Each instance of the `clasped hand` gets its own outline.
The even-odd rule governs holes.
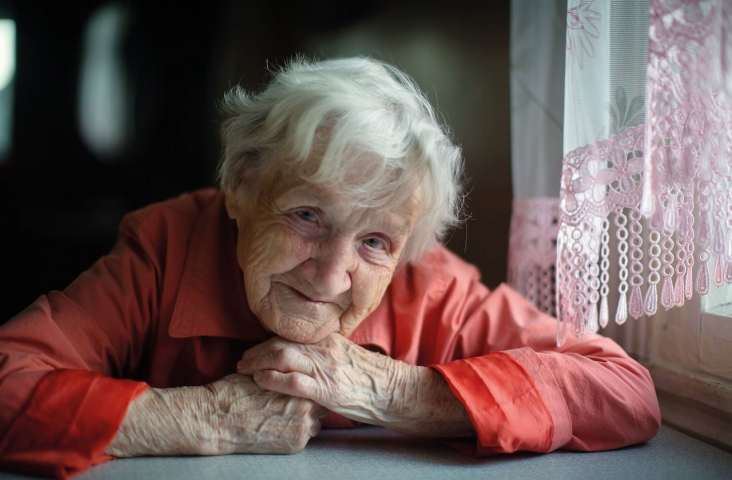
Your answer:
[[[295,397],[308,399],[330,410],[353,420],[378,425],[387,425],[394,420],[394,413],[403,409],[403,401],[407,396],[405,391],[411,366],[360,347],[337,332],[314,344],[299,344],[277,337],[271,339],[245,352],[237,367],[238,373],[252,376],[257,385],[263,389]]]
[[[299,344],[275,337],[245,352],[237,367],[238,372],[205,386],[150,389],[131,403],[121,427],[105,453],[117,456],[196,454],[211,455],[235,453],[293,453],[303,449],[311,437],[318,435],[321,420],[329,410],[356,421],[383,426],[402,433],[429,436],[468,436],[476,433],[462,404],[452,393],[444,378],[433,369],[411,365],[362,348],[339,334],[335,333],[314,344]]]
[[[362,348],[336,332],[315,344],[299,344],[277,337],[271,339],[245,352],[236,369],[241,375],[251,375],[255,383],[265,391],[276,392],[287,397],[310,401],[352,420],[386,427],[401,433],[434,437],[458,437],[475,435],[475,430],[464,406],[452,392],[443,376],[432,368],[411,365]]]

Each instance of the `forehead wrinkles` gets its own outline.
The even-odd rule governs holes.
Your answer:
[[[353,144],[342,145],[336,151],[331,151],[330,128],[320,127],[320,134],[314,142],[309,157],[292,165],[293,171],[305,184],[317,185],[350,201],[355,206],[367,208],[396,208],[422,186],[425,169],[417,166],[414,158],[386,158],[361,145]]]
[[[363,209],[373,213],[386,213],[393,218],[400,216],[409,217],[414,217],[411,224],[415,223],[417,218],[421,216],[424,205],[424,196],[425,180],[415,173],[410,179],[390,190],[385,187],[376,192],[361,192],[358,188],[353,189],[348,185],[332,185],[323,187],[331,192],[331,196],[348,205],[353,209]],[[406,230],[411,230],[411,226]]]

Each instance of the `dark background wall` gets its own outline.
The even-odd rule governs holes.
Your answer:
[[[465,155],[469,219],[450,239],[447,246],[481,268],[486,285],[493,287],[505,279],[511,192],[510,171],[508,53],[509,0],[488,2],[284,1],[256,1],[210,0],[189,8],[173,2],[118,1],[128,14],[122,51],[128,84],[131,133],[124,149],[112,159],[102,159],[87,146],[79,132],[78,99],[85,30],[92,15],[109,2],[91,1],[62,2],[41,0],[30,2],[0,0],[0,17],[15,19],[17,27],[12,148],[0,165],[0,324],[44,293],[64,287],[114,244],[117,224],[124,213],[180,193],[214,184],[214,171],[219,153],[217,102],[233,84],[255,89],[266,81],[266,67],[279,64],[297,53],[323,58],[355,54],[367,55],[396,64],[414,77],[449,123]]]

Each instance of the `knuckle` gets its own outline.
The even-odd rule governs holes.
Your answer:
[[[290,376],[287,378],[287,382],[288,388],[294,391],[298,391],[300,383],[297,377],[295,376]]]
[[[275,358],[278,364],[288,364],[292,362],[296,353],[290,348],[284,347],[277,350],[275,354]]]
[[[284,348],[279,348],[273,352],[273,358],[277,361],[281,361],[285,359],[286,351]]]
[[[289,386],[292,390],[303,393],[306,388],[303,377],[302,379],[299,375],[292,375],[288,378]]]

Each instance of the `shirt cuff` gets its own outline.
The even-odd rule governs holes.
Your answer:
[[[321,419],[321,424],[323,428],[333,429],[356,428],[362,424],[342,416],[334,412],[330,412],[327,416]]]
[[[30,474],[66,478],[113,458],[103,453],[116,435],[123,421],[130,403],[150,387],[146,383],[127,380],[113,379],[94,372],[82,370],[61,369],[52,371],[42,378],[28,402],[16,417],[0,443],[0,468]]]
[[[550,368],[545,365],[541,359],[544,353],[538,353],[528,347],[505,351],[509,355],[523,367],[532,379],[550,413],[554,429],[552,443],[548,451],[552,451],[567,444],[572,439],[572,424],[570,414],[566,402]]]
[[[468,445],[457,442],[446,442],[450,445],[464,452],[481,456],[496,453],[509,453],[519,450],[542,452],[548,451],[552,444],[554,427],[551,414],[531,377],[520,363],[504,352],[495,352],[484,356],[431,366],[440,372],[446,379],[453,393],[463,403],[477,433],[477,443],[474,448],[465,449]]]

